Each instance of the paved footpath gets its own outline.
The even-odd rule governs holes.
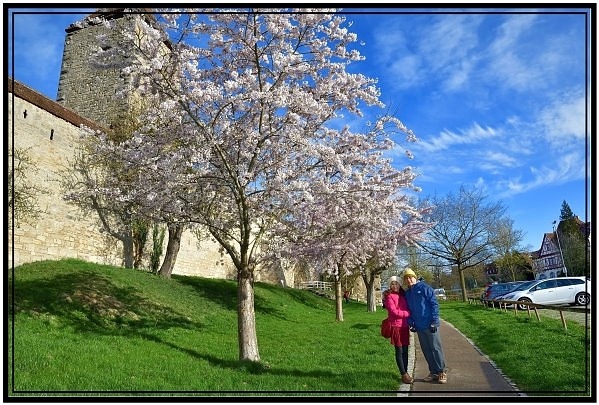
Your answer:
[[[400,384],[398,396],[423,397],[438,396],[445,397],[468,396],[502,397],[517,396],[526,396],[526,394],[519,392],[517,387],[491,362],[489,358],[480,352],[469,339],[447,322],[442,321],[440,331],[446,362],[448,380],[447,384],[440,384],[436,382],[424,382],[423,380],[429,373],[428,367],[420,348],[417,335],[412,332],[408,368],[413,371],[414,382],[411,386],[406,384]]]

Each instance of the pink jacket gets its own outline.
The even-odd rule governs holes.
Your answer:
[[[410,314],[408,307],[407,302],[404,296],[397,293],[391,292],[386,297],[384,303],[385,307],[388,312],[388,319],[390,320],[391,326],[398,327],[408,327],[408,318]]]

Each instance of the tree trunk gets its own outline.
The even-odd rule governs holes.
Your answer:
[[[343,313],[343,302],[342,298],[343,296],[341,287],[341,283],[338,276],[335,276],[335,281],[334,283],[335,287],[335,291],[336,313],[336,320],[341,322],[344,320]]]
[[[369,282],[365,284],[366,288],[367,310],[369,312],[376,312],[376,304],[374,286],[374,280],[369,280]]]
[[[460,277],[460,281],[462,292],[462,298],[464,302],[467,302],[466,286],[465,281],[464,272],[460,265],[458,265],[458,272]]]
[[[239,360],[247,360],[256,362],[260,362],[256,330],[254,303],[253,271],[248,264],[245,269],[238,271],[238,330]]]
[[[168,238],[167,247],[165,255],[163,262],[159,271],[159,275],[164,278],[170,278],[174,267],[180,246],[181,239],[184,228],[184,226],[179,224],[168,224]]]
[[[134,248],[133,239],[131,233],[128,233],[122,237],[121,241],[123,244],[123,266],[128,269],[133,268],[134,258]]]
[[[143,260],[145,246],[147,241],[148,231],[148,226],[145,222],[138,220],[133,221],[132,227],[133,249],[133,267],[136,269],[141,269]]]
[[[344,320],[343,315],[342,294],[341,287],[341,277],[343,265],[338,262],[336,274],[334,274],[335,299],[336,305],[336,320],[341,322]]]

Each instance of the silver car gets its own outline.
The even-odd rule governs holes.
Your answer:
[[[584,306],[590,304],[591,292],[591,288],[590,281],[584,277],[559,277],[530,282],[523,284],[515,290],[500,297],[500,299],[510,301],[517,301],[548,305],[565,304]],[[519,309],[526,309],[527,305],[518,305]]]

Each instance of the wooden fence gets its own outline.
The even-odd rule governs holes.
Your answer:
[[[522,301],[518,301],[500,300],[496,301],[490,300],[482,300],[480,297],[468,296],[468,303],[479,303],[499,310],[508,311],[508,307],[513,307],[513,313],[517,316],[519,308],[526,307],[526,310],[529,317],[532,316],[531,312],[535,313],[537,320],[540,320],[539,309],[544,309],[553,310],[559,312],[560,318],[563,326],[566,330],[567,328],[566,320],[563,312],[582,313],[586,315],[590,314],[590,307],[578,308],[563,306],[545,305]]]
[[[333,284],[333,282],[317,281],[308,281],[304,282],[300,282],[300,289],[322,290],[327,291],[332,290]]]

